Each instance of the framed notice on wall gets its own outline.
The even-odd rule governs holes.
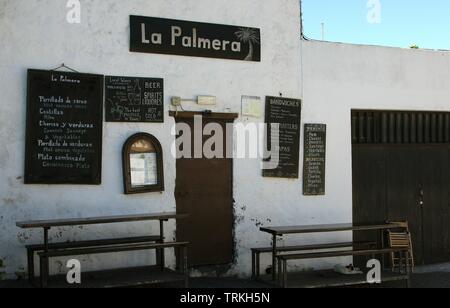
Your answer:
[[[295,179],[299,178],[299,163],[301,112],[302,101],[298,99],[294,99],[278,97],[266,97],[266,112],[265,119],[268,126],[267,143],[267,148],[272,152],[271,161],[278,160],[278,167],[274,169],[270,169],[263,170],[263,177],[288,178]],[[273,142],[274,138],[278,138],[279,142],[277,148]],[[271,124],[278,124],[280,128],[276,129],[271,127]]]
[[[154,78],[121,77],[105,76],[105,95],[106,115],[105,117],[107,122],[151,122],[160,123],[164,122],[164,79]]]
[[[28,74],[26,139],[25,172],[25,184],[77,184],[96,185],[101,184],[103,108],[103,89],[104,79],[101,75],[35,70],[29,69]]]
[[[326,167],[325,169],[326,161],[326,135],[327,127],[323,124],[306,124],[305,127],[304,150],[304,178],[303,193],[308,196],[325,195],[325,175]]]

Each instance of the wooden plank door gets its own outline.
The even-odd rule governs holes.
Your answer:
[[[387,159],[387,171],[385,180],[387,193],[386,203],[387,207],[386,220],[391,221],[408,221],[411,232],[416,260],[419,264],[424,262],[423,243],[423,224],[422,209],[420,205],[420,192],[422,188],[422,167],[420,163],[421,158],[421,154],[416,147],[390,146],[386,146],[385,151]]]
[[[218,158],[210,159],[204,158],[183,158],[177,159],[176,168],[176,187],[175,192],[177,212],[190,214],[190,218],[177,221],[177,240],[182,241],[187,241],[191,243],[188,252],[189,263],[190,267],[228,264],[233,261],[234,251],[233,228],[234,224],[233,203],[233,159],[227,158]],[[226,123],[234,120],[214,118],[203,118],[203,127],[209,123],[216,123],[221,125],[225,131]],[[185,123],[191,127],[192,147],[194,146],[194,122],[192,118],[182,117],[176,119],[177,123]],[[228,141],[224,133],[224,146]],[[202,138],[204,142],[211,136],[207,136]]]
[[[446,145],[409,145],[405,146],[397,145],[376,145],[365,146],[359,145],[353,147],[353,192],[354,198],[353,219],[354,223],[364,224],[377,223],[385,221],[408,221],[412,234],[415,257],[418,264],[429,264],[450,261],[450,147]],[[355,241],[376,240],[376,234],[363,234],[355,233]]]
[[[423,205],[422,209],[423,215],[423,239],[424,263],[429,264],[450,261],[450,146],[428,146],[421,149],[421,158],[423,190]]]

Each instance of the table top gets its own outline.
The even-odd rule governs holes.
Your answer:
[[[174,212],[166,212],[164,213],[142,214],[126,215],[110,216],[100,217],[84,218],[66,219],[44,220],[17,222],[16,226],[23,229],[40,228],[48,228],[55,227],[72,226],[115,223],[126,222],[154,221],[158,220],[163,221],[171,219],[180,219],[185,218],[189,216],[188,214],[178,214]]]
[[[264,227],[260,228],[261,231],[275,235],[295,234],[318,233],[332,232],[351,231],[360,231],[381,230],[400,227],[401,225],[395,223],[391,223],[372,225],[357,225],[350,223],[345,224],[339,224],[317,225],[291,226],[268,227]]]

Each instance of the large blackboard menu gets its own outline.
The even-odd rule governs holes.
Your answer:
[[[106,76],[105,81],[106,119],[107,122],[151,122],[160,123],[164,122],[164,88],[163,79],[149,78],[125,77],[120,77]]]
[[[304,153],[304,195],[325,195],[325,176],[326,154],[326,125],[320,124],[305,124]]]
[[[96,185],[101,184],[103,106],[103,76],[86,74],[64,72],[33,70],[28,70],[27,116],[26,139],[25,184],[79,184]]]
[[[267,148],[272,152],[271,161],[279,161],[278,167],[274,169],[269,169],[263,170],[263,177],[290,178],[299,178],[300,122],[301,124],[301,100],[277,97],[266,97],[266,104],[265,119],[268,126],[268,131]],[[279,136],[279,151],[277,151],[271,141],[275,136]],[[279,124],[279,130],[271,129],[271,124]],[[276,157],[278,152],[278,157]]]

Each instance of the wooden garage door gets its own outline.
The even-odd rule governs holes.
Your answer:
[[[354,111],[352,115],[353,129],[353,204],[354,223],[370,223],[400,220],[408,220],[412,231],[415,253],[419,264],[427,264],[446,261],[450,261],[450,113],[378,111]],[[366,240],[365,235],[355,234],[355,240]]]

